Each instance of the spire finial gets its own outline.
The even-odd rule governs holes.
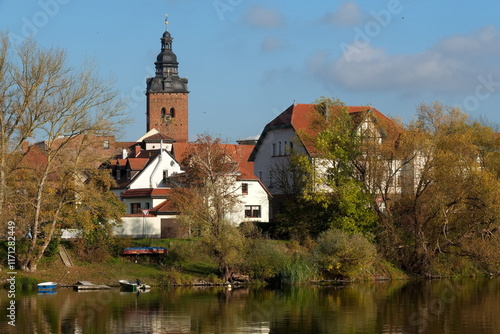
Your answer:
[[[168,14],[165,14],[165,31],[168,31]]]

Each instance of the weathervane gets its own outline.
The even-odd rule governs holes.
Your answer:
[[[168,14],[165,14],[165,31],[168,31]]]

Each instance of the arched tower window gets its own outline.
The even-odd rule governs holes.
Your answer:
[[[173,108],[170,108],[170,115],[173,119],[175,116],[175,108],[171,107]]]
[[[166,112],[166,108],[163,107],[161,110],[161,116],[162,120],[167,113]]]

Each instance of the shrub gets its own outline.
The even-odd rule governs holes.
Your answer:
[[[245,269],[251,277],[260,280],[269,280],[276,277],[287,261],[287,256],[285,246],[269,240],[262,239],[260,240],[256,240],[249,252],[247,259],[247,266]]]
[[[317,244],[313,252],[314,261],[322,273],[329,278],[355,278],[362,270],[371,266],[376,258],[376,247],[371,243],[362,235],[358,233],[350,234],[344,231],[336,229],[332,229],[322,233],[317,240]]]

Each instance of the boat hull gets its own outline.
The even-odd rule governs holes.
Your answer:
[[[134,281],[120,280],[119,282],[121,291],[132,292],[142,292],[150,290],[150,286],[145,284],[141,284],[140,286],[135,282]]]
[[[125,248],[124,252],[123,250],[123,255],[150,255],[161,254],[165,254],[168,252],[166,248],[160,247],[131,247],[129,248]]]
[[[37,285],[39,293],[40,292],[44,292],[53,291],[56,289],[57,285],[57,283],[53,282],[42,282],[44,283],[40,283]]]

